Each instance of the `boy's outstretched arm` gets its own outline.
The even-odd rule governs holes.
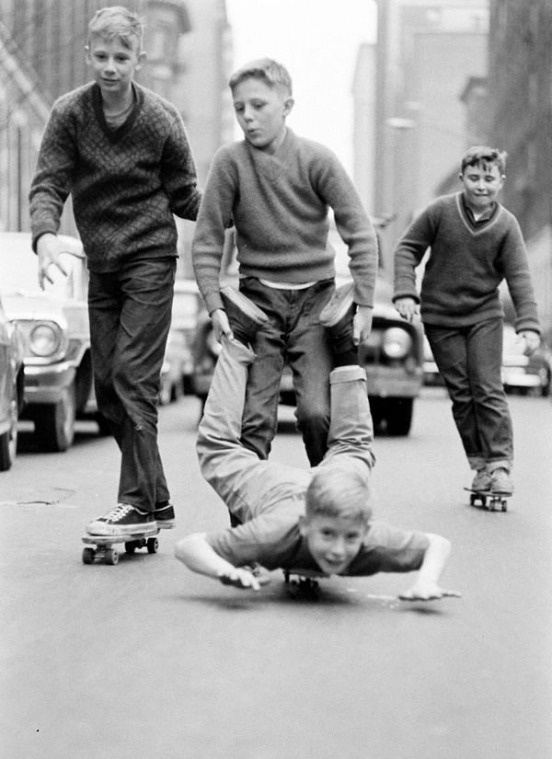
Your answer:
[[[446,590],[440,587],[438,582],[449,555],[451,547],[450,541],[439,535],[428,533],[429,545],[427,549],[415,583],[410,589],[398,596],[402,600],[419,600],[428,601],[450,596],[455,597],[460,597],[460,593],[450,590]]]
[[[219,580],[224,584],[232,585],[243,589],[260,590],[260,584],[257,578],[248,570],[244,568],[237,568],[217,554],[207,541],[205,533],[195,533],[177,542],[175,549],[176,558],[183,562],[190,570]]]

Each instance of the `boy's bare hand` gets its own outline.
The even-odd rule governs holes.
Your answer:
[[[373,309],[368,306],[358,306],[353,321],[353,341],[355,345],[357,345],[368,340],[372,329],[373,313]]]
[[[414,298],[408,297],[395,299],[394,304],[396,309],[403,318],[408,321],[411,322],[415,316],[418,316],[420,312],[419,305]]]
[[[215,337],[219,343],[223,335],[232,340],[233,334],[225,309],[217,309],[211,313],[211,318]]]
[[[221,572],[218,576],[221,583],[225,585],[231,585],[240,589],[259,591],[261,586],[258,580],[249,570],[241,568],[234,568],[236,569]]]
[[[45,289],[45,280],[52,284],[54,281],[49,272],[49,267],[52,265],[56,266],[64,276],[67,276],[67,272],[60,260],[61,250],[60,244],[57,236],[51,233],[45,233],[38,240],[36,248],[39,261],[38,274],[39,284],[41,289]]]
[[[525,356],[529,356],[533,354],[535,350],[539,347],[540,343],[540,336],[536,332],[529,330],[524,330],[519,332],[519,338],[523,340],[525,344],[523,352]]]
[[[406,601],[428,601],[441,599],[445,597],[461,597],[460,593],[456,591],[443,589],[435,583],[416,583],[413,587],[403,593],[399,594],[399,599]]]

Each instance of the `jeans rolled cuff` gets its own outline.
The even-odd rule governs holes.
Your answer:
[[[357,365],[339,366],[330,373],[330,384],[334,384],[342,382],[351,382],[359,380],[366,381],[366,373],[364,369]]]
[[[507,459],[503,459],[501,460],[495,460],[487,462],[487,470],[492,474],[495,470],[500,469],[504,469],[509,472],[511,471],[512,467],[512,461]]]

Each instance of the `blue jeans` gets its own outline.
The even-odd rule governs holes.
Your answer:
[[[242,417],[250,367],[256,359],[252,351],[238,341],[223,339],[222,350],[218,360],[197,436],[197,451],[202,474],[241,524],[272,509],[304,497],[315,470],[310,471],[272,461],[262,460],[241,442]],[[331,376],[331,422],[328,438],[328,450],[318,468],[344,463],[368,478],[375,461],[372,449],[373,429],[366,387],[366,373],[360,366],[335,371]]]
[[[99,410],[107,420],[121,452],[121,463],[118,496],[118,501],[133,505],[145,512],[154,512],[155,506],[169,502],[169,493],[157,445],[157,404],[161,371],[170,323],[176,263],[173,258],[129,263],[118,271],[102,274],[91,272],[88,298],[89,306],[91,341],[96,396]]]
[[[265,286],[257,278],[249,277],[240,280],[240,290],[266,313],[270,322],[258,332],[253,347],[257,357],[250,370],[246,396],[242,430],[242,443],[261,458],[268,458],[277,425],[277,413],[281,377],[286,360],[292,370],[297,407],[296,412],[297,425],[302,435],[310,465],[315,466],[322,460],[326,451],[330,416],[329,374],[333,367],[331,349],[326,331],[319,323],[320,312],[335,290],[334,279],[324,280],[304,289],[296,290],[278,289]]]
[[[488,465],[491,470],[500,465],[509,469],[513,459],[513,434],[511,418],[501,378],[503,335],[503,321],[499,317],[462,328],[450,328],[425,325],[425,331],[437,365],[447,387],[452,403],[452,412],[470,467],[478,470]]]

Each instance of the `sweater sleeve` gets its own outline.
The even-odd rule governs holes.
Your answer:
[[[215,309],[223,308],[219,290],[219,282],[223,252],[225,243],[225,232],[231,222],[234,201],[237,190],[237,176],[223,147],[215,155],[209,173],[204,194],[198,216],[192,246],[192,259],[196,280],[207,309],[210,315]]]
[[[59,228],[60,220],[65,202],[72,189],[73,175],[77,159],[77,152],[74,136],[70,126],[70,117],[59,104],[55,104],[47,124],[40,148],[36,171],[32,181],[29,196],[33,250],[36,250],[36,242],[41,235],[49,232],[56,234]]]
[[[201,194],[197,187],[197,178],[196,169],[184,124],[179,113],[176,113],[167,139],[164,146],[161,161],[161,176],[163,185],[170,200],[171,211],[176,215],[184,219],[196,220],[201,198]]]
[[[405,232],[397,244],[394,255],[394,288],[393,301],[403,297],[411,297],[418,303],[420,299],[417,288],[415,268],[419,265],[427,250],[431,245],[435,237],[437,208],[433,203],[421,213],[412,223]]]
[[[537,306],[530,274],[527,252],[520,227],[515,217],[511,216],[511,226],[504,240],[499,258],[513,303],[516,315],[515,324],[515,331],[531,330],[540,334],[540,326],[538,317]]]

